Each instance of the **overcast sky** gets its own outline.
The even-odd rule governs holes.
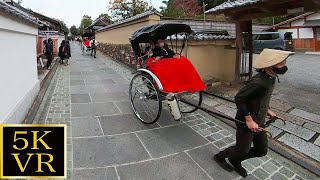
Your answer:
[[[109,3],[109,0],[22,0],[22,7],[29,8],[36,12],[43,14],[49,17],[56,18],[62,20],[66,23],[69,28],[73,25],[79,26],[83,15],[87,15],[91,16],[93,20],[97,18],[101,13],[106,13],[110,14],[107,7]],[[154,7],[158,9],[161,5],[163,7],[162,0],[148,0],[148,2],[151,2]]]

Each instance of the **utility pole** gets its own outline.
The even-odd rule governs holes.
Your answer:
[[[273,27],[275,24],[275,18],[273,16]]]
[[[203,29],[205,29],[205,7],[208,5],[204,3],[206,2],[203,2],[203,19],[204,17],[203,22]]]

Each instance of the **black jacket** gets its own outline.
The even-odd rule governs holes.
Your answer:
[[[70,45],[68,44],[65,45],[65,50],[64,55],[65,53],[65,58],[70,58],[71,56],[71,52]]]
[[[153,53],[152,57],[156,57],[159,56],[165,58],[171,58],[176,54],[173,51],[166,46],[163,48],[161,48],[157,46],[153,49]]]
[[[46,42],[45,51],[45,55],[53,55],[53,43],[52,42],[50,43],[49,41],[47,44]]]
[[[263,71],[256,75],[239,91],[235,97],[236,104],[238,109],[237,117],[236,118],[240,120],[245,120],[244,116],[251,115],[254,121],[258,123],[258,125],[262,125],[264,123],[267,112],[268,108],[269,110],[269,105],[275,82],[275,78],[271,77]]]
[[[60,45],[58,55],[61,59],[64,59],[65,55],[64,50],[63,52],[64,45]]]

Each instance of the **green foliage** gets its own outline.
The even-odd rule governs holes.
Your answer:
[[[70,32],[73,37],[74,37],[78,35],[78,31],[76,26],[74,24],[72,27],[71,25]]]
[[[61,26],[62,26],[63,32],[64,30],[64,35],[68,35],[69,31],[69,29],[65,23],[64,21],[59,21]]]
[[[149,3],[145,0],[113,0],[115,1],[110,1],[110,5],[109,10],[111,11],[112,15],[112,20],[116,21],[129,18],[138,14],[140,14],[146,11],[148,11],[154,9],[153,7],[149,5]]]
[[[85,15],[84,15],[81,21],[81,23],[78,29],[78,34],[81,35],[83,34],[85,29],[91,25],[93,21],[92,20],[91,16]]]
[[[104,13],[100,14],[98,18],[105,17],[111,20],[111,18],[108,14]]]

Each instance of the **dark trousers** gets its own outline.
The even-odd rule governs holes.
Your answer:
[[[236,123],[237,127],[236,136],[236,145],[228,148],[223,151],[222,150],[222,155],[236,162],[241,162],[247,159],[257,157],[261,157],[266,155],[268,150],[268,141],[266,132],[262,131],[262,132],[255,133],[250,130],[242,124],[240,123]],[[251,147],[252,142],[253,143],[253,147]]]
[[[95,57],[96,55],[96,48],[92,48],[91,51],[91,57],[93,52]]]
[[[47,70],[51,65],[53,57],[52,55],[47,55],[48,60],[47,61]]]

